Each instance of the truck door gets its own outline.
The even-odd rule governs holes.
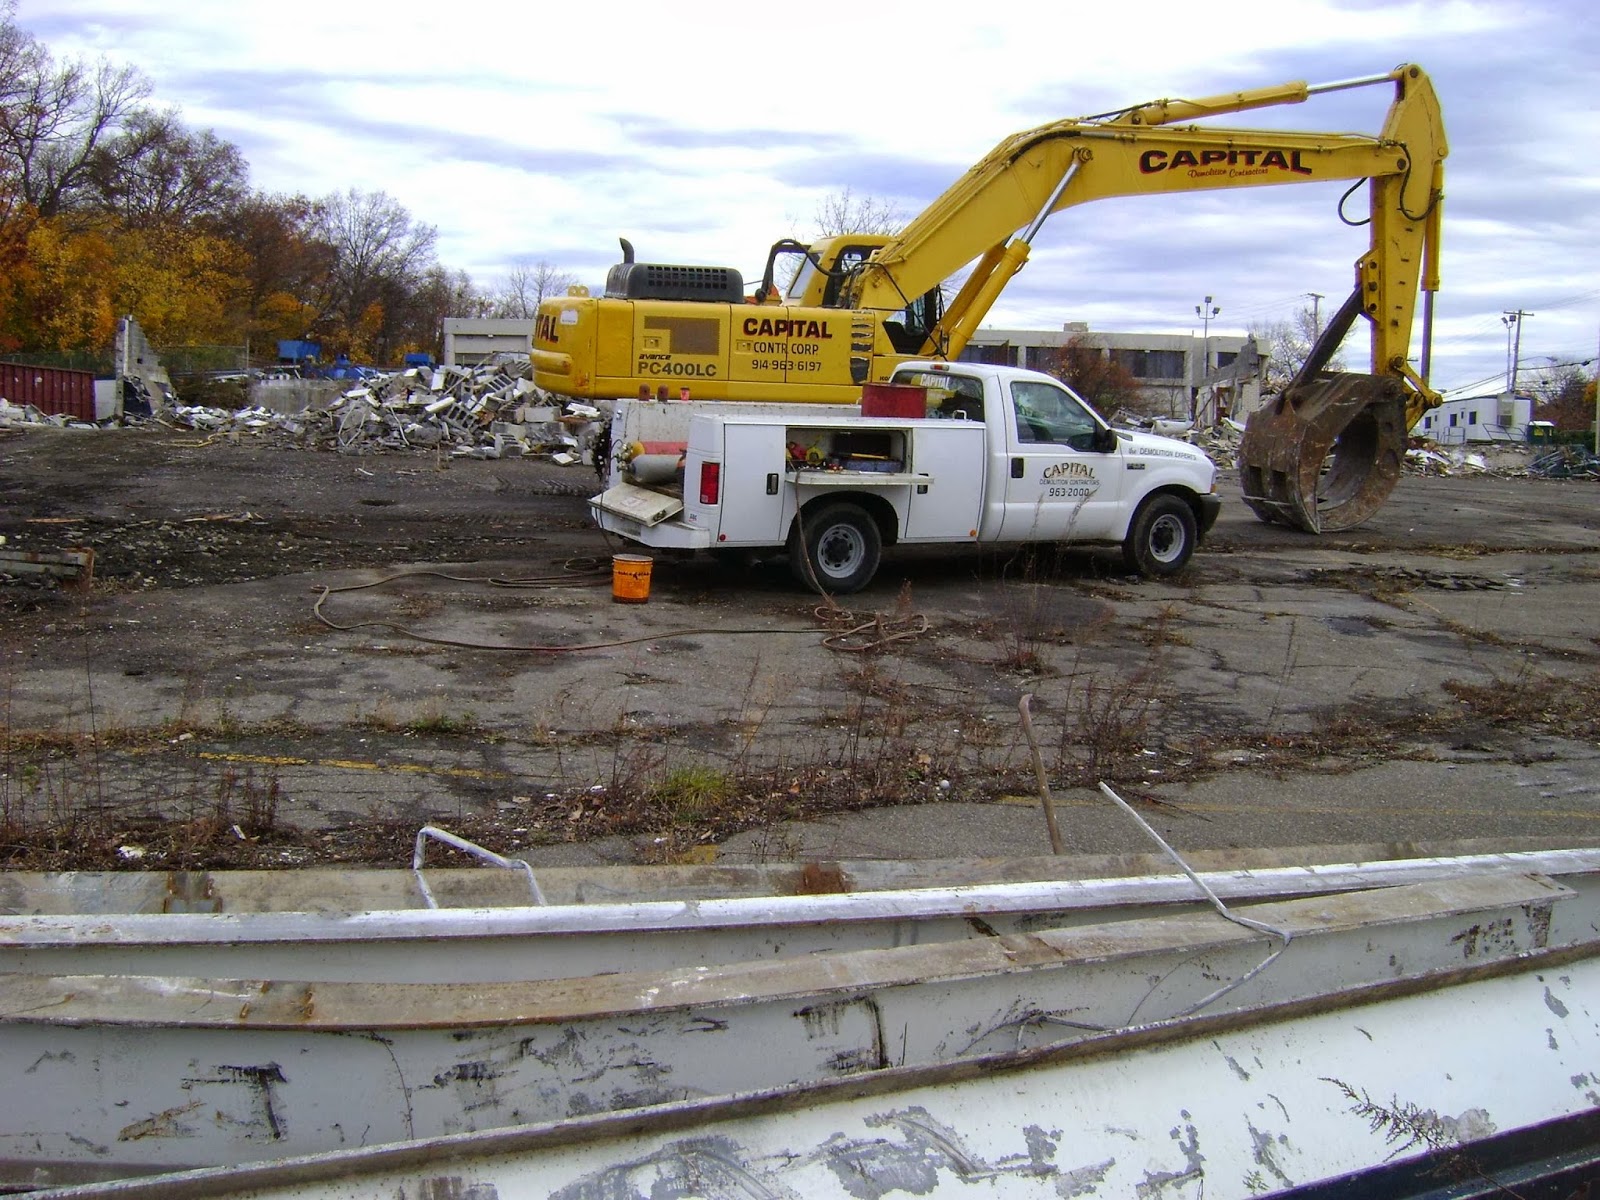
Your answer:
[[[1003,513],[999,541],[1054,541],[1087,540],[1109,537],[1116,527],[1124,485],[1124,463],[1102,422],[1067,388],[1047,381],[1018,379],[1005,382],[1009,403],[1009,449]]]

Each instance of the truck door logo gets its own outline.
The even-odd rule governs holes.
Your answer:
[[[1092,465],[1075,461],[1061,461],[1042,468],[1040,479],[1040,485],[1043,498],[1047,500],[1083,500],[1092,497],[1098,490],[1101,484]]]

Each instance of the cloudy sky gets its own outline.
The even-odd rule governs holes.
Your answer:
[[[308,6],[247,0],[19,0],[17,22],[59,54],[135,62],[155,83],[155,99],[242,148],[258,190],[321,195],[350,188],[387,192],[439,232],[439,258],[490,288],[514,266],[544,260],[597,287],[626,235],[644,260],[733,266],[756,278],[776,237],[812,235],[821,203],[848,190],[913,216],[1007,134],[1065,117],[1104,112],[1159,97],[1201,96],[1301,79],[1316,83],[1384,73],[1401,62],[1418,62],[1435,81],[1449,134],[1442,289],[1437,299],[1433,383],[1442,388],[1492,389],[1505,378],[1510,346],[1505,312],[1523,310],[1519,363],[1524,371],[1596,359],[1600,332],[1600,27],[1589,0],[1222,0],[1125,4],[829,0],[540,3],[536,0],[414,5],[344,0]],[[1049,329],[1074,319],[1108,331],[1200,332],[1196,306],[1213,297],[1215,334],[1288,319],[1317,292],[1333,307],[1349,292],[1365,231],[1343,225],[1334,211],[1345,184],[1317,184],[1086,204],[1054,216],[1035,243],[1033,258],[989,314],[991,326]],[[1376,134],[1392,92],[1386,85],[1223,119],[1233,125]]]

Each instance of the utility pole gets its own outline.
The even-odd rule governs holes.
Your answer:
[[[1318,293],[1306,293],[1307,297],[1313,299],[1313,334],[1312,338],[1313,344],[1320,336],[1320,301],[1324,296]]]
[[[1502,321],[1506,326],[1508,333],[1508,350],[1507,393],[1515,396],[1517,380],[1517,374],[1520,357],[1520,338],[1523,320],[1536,314],[1520,310],[1503,312]]]
[[[1209,348],[1209,321],[1220,314],[1220,307],[1213,304],[1213,296],[1206,295],[1202,304],[1195,307],[1196,314],[1202,317],[1203,325],[1203,346],[1201,378],[1191,392],[1190,407],[1190,421],[1194,422],[1197,418],[1196,410],[1199,386],[1210,373]]]

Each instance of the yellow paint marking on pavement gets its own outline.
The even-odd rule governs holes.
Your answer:
[[[274,766],[309,766],[348,770],[358,770],[382,773],[408,773],[478,779],[502,779],[515,777],[510,773],[470,767],[444,767],[410,763],[386,764],[361,760],[335,759],[311,759],[300,757],[244,754],[238,753],[202,751],[198,757],[204,760]]]

